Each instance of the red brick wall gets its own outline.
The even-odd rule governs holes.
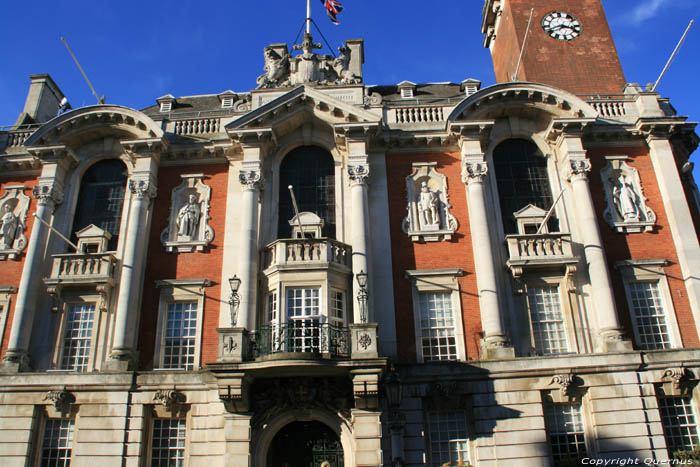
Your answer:
[[[477,359],[479,352],[479,341],[482,333],[473,256],[472,243],[468,219],[465,187],[461,180],[459,153],[438,153],[434,154],[388,155],[387,160],[387,175],[390,216],[396,324],[399,358],[405,361],[416,361],[416,351],[412,295],[412,284],[405,276],[405,270],[422,270],[460,267],[466,274],[459,279],[462,315],[467,355],[471,359]],[[415,162],[437,162],[436,170],[447,177],[449,201],[452,206],[451,212],[458,220],[459,228],[451,241],[433,242],[422,244],[414,242],[402,231],[402,221],[406,215],[406,207],[407,199],[405,178],[412,172],[411,164]]]
[[[626,82],[609,27],[600,0],[507,0],[505,5],[492,54],[497,82],[510,82],[510,74],[514,72],[529,19],[530,9],[534,7],[534,13],[525,51],[517,80],[549,84],[576,94],[619,94]],[[561,10],[573,14],[582,24],[583,31],[579,37],[571,41],[562,41],[551,38],[541,27],[541,21],[546,14],[554,10]]]
[[[613,266],[616,261],[631,259],[668,259],[669,267],[664,267],[684,347],[697,347],[699,342],[676,252],[651,160],[647,148],[639,147],[628,148],[597,148],[587,150],[593,166],[590,178],[590,186],[596,208],[612,279],[618,311],[630,337],[633,336],[628,306],[620,273]],[[638,170],[647,204],[656,213],[657,219],[653,232],[628,234],[616,233],[603,218],[603,212],[606,206],[600,171],[606,164],[603,156],[626,155],[630,157],[626,164]]]
[[[158,196],[155,201],[152,225],[150,234],[142,304],[139,343],[141,365],[145,368],[152,368],[156,339],[160,290],[155,287],[155,281],[168,279],[208,278],[213,285],[205,289],[204,309],[202,331],[201,361],[203,365],[215,362],[217,354],[217,332],[219,313],[225,218],[227,196],[228,168],[225,163],[193,167],[168,167],[159,169]],[[160,240],[161,233],[167,226],[171,200],[172,189],[181,184],[180,174],[195,173],[205,173],[204,183],[211,188],[210,216],[209,225],[213,228],[215,235],[214,240],[204,252],[181,253],[167,253]]]
[[[34,225],[34,218],[32,215],[36,210],[36,199],[33,198],[32,191],[37,182],[36,177],[15,177],[0,180],[0,197],[5,195],[6,191],[5,186],[22,185],[26,187],[24,194],[30,197],[30,202],[26,220],[26,229],[24,233],[28,241]],[[5,286],[12,286],[18,289],[23,266],[26,256],[26,249],[17,260],[13,260],[7,259],[0,262],[0,285]],[[4,354],[9,342],[10,332],[14,315],[14,308],[16,304],[16,294],[11,294],[9,314],[6,321],[3,338],[1,344],[2,356]]]

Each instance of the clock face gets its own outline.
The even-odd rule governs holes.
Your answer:
[[[542,21],[542,26],[545,32],[551,37],[558,40],[567,41],[573,40],[581,34],[582,28],[581,23],[572,14],[561,11],[552,11],[545,16]]]

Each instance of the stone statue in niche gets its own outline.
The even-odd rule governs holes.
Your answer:
[[[655,212],[646,205],[646,199],[643,194],[640,176],[637,170],[626,163],[627,156],[607,157],[608,163],[601,171],[601,175],[607,203],[604,213],[604,217],[610,226],[619,232],[632,233],[651,231],[656,220]]]
[[[27,239],[24,233],[26,229],[26,218],[30,202],[30,198],[24,194],[25,186],[6,186],[4,195],[0,197],[0,260],[11,259],[17,259],[22,250],[27,246]]]
[[[178,232],[179,237],[190,240],[195,238],[200,217],[201,211],[197,199],[197,195],[191,193],[188,197],[188,201],[179,210],[177,218]]]
[[[421,190],[418,201],[419,208],[421,215],[421,227],[425,228],[428,226],[437,226],[439,229],[440,222],[440,218],[438,214],[438,205],[439,201],[437,193],[430,191],[427,181],[423,181],[421,184]]]
[[[202,251],[213,240],[214,232],[208,222],[210,218],[209,214],[211,194],[211,188],[203,183],[204,174],[189,174],[181,176],[183,182],[172,191],[170,214],[168,225],[161,235],[161,240],[167,251],[172,252],[176,251],[181,253],[185,252]]]
[[[449,240],[457,229],[457,221],[450,212],[451,206],[449,202],[447,191],[447,178],[435,170],[437,163],[413,163],[413,173],[406,177],[407,205],[407,215],[403,222],[403,230],[411,237],[412,241],[423,242]]]
[[[641,212],[639,207],[640,197],[636,192],[632,183],[631,184],[623,174],[617,181],[613,189],[613,198],[618,212],[621,218],[626,222],[639,222],[640,220]]]
[[[14,213],[12,204],[7,201],[2,208],[2,217],[0,217],[0,249],[9,249],[13,247],[17,234],[18,230],[20,230],[20,225],[19,218]]]

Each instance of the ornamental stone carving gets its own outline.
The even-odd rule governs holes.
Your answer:
[[[182,393],[173,389],[174,390],[158,390],[155,394],[153,400],[158,402],[163,405],[166,411],[171,412],[177,412],[181,406],[186,402],[186,396]]]
[[[286,44],[272,46],[264,48],[265,72],[257,78],[257,89],[273,88],[293,86],[306,83],[312,83],[324,85],[345,85],[361,83],[362,78],[351,71],[353,68],[351,62],[361,59],[357,57],[353,57],[352,48],[346,44],[338,48],[339,56],[321,55],[314,53],[314,49],[322,49],[322,44],[313,42],[312,34],[304,32],[302,43],[293,46],[293,50],[298,50],[302,52],[295,56],[290,56]]]
[[[56,410],[61,413],[65,413],[69,411],[71,406],[76,400],[74,395],[66,390],[51,390],[53,391],[48,391],[44,398],[45,401],[50,401],[53,405]]]
[[[467,161],[467,159],[463,159],[462,168],[462,179],[463,183],[475,183],[473,182],[482,183],[488,172],[488,166],[485,161],[471,162]]]
[[[570,158],[569,163],[568,172],[565,176],[573,181],[580,179],[587,179],[588,174],[591,170],[592,166],[590,160],[584,157],[582,158]]]
[[[643,194],[639,172],[634,168],[629,166],[623,158],[609,158],[608,163],[600,173],[604,188],[607,206],[604,212],[604,218],[613,229],[623,233],[635,233],[652,230],[656,219],[655,213],[646,204],[646,199]]]
[[[208,222],[210,218],[209,214],[210,208],[211,188],[203,183],[204,175],[200,174],[181,175],[182,183],[172,190],[170,214],[168,224],[161,236],[161,240],[167,251],[171,252],[175,251],[180,252],[202,251],[214,239],[214,232]]]
[[[366,164],[352,164],[347,167],[348,176],[351,182],[351,185],[360,184],[367,184],[369,179],[369,166]]]
[[[37,199],[39,205],[49,205],[54,208],[56,204],[61,204],[63,197],[63,192],[55,182],[53,183],[41,183],[33,188],[32,193],[35,199]]]
[[[448,199],[446,177],[435,170],[437,163],[414,163],[412,172],[406,179],[407,207],[407,215],[402,224],[404,232],[410,236],[412,241],[435,241],[450,240],[457,229],[458,225],[456,218],[450,214],[451,206]]]
[[[27,213],[30,202],[30,198],[24,194],[25,186],[7,186],[5,194],[0,199],[0,260],[13,259],[18,259],[20,254],[26,247],[27,243],[27,239],[25,235]]]
[[[128,187],[131,193],[138,199],[151,199],[156,197],[157,192],[157,188],[154,182],[149,178],[131,178],[128,183]]]
[[[244,188],[244,190],[255,190],[260,189],[265,179],[261,176],[260,171],[256,170],[241,170],[239,174],[239,181]]]

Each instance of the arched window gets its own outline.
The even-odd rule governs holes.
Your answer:
[[[529,204],[532,204],[544,210],[550,210],[553,201],[547,169],[547,161],[533,142],[521,139],[510,139],[500,144],[494,149],[493,161],[499,197],[504,230],[506,234],[517,233],[517,224],[513,214]],[[552,216],[548,225],[550,233],[558,231],[558,221]]]
[[[112,235],[108,247],[112,252],[117,249],[127,177],[127,171],[123,162],[117,159],[107,159],[93,165],[83,174],[72,230],[74,239],[76,232],[91,224],[103,229]]]
[[[333,158],[329,152],[319,147],[306,146],[293,149],[283,160],[280,167],[278,238],[291,238],[291,228],[288,221],[295,216],[290,193],[287,187],[292,184],[300,213],[306,211],[315,213],[325,222],[322,231],[324,237],[335,238],[336,234],[335,205],[335,179]]]

